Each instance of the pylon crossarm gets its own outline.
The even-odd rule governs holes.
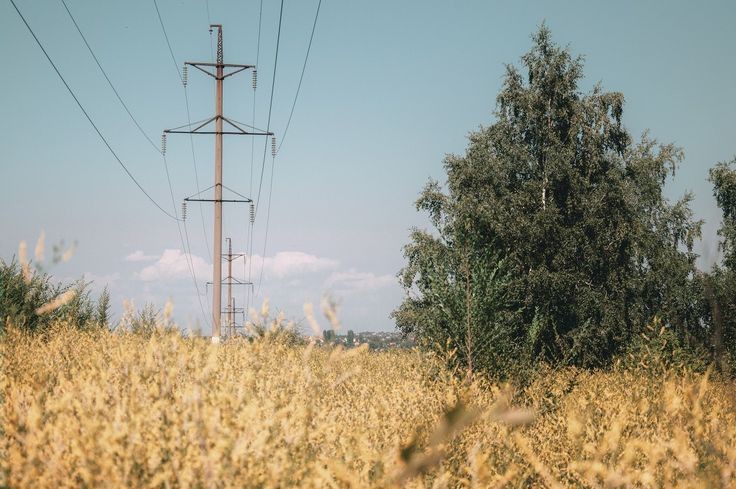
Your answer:
[[[203,121],[197,121],[202,123],[194,129],[188,130],[181,130],[181,128],[189,126],[187,125],[181,126],[177,128],[167,130],[163,131],[166,133],[181,134],[214,134],[211,132],[199,131],[201,129],[217,119],[217,115]]]
[[[167,133],[179,133],[183,132],[186,133],[190,131],[180,131],[181,129],[186,128],[190,128],[195,125],[202,124],[197,128],[201,128],[202,126],[207,124],[215,119],[215,117],[211,117],[197,121],[181,125],[170,129],[166,129],[162,132]]]
[[[253,65],[235,64],[225,63],[221,64],[208,62],[185,62],[185,64],[192,66],[203,66],[214,67],[221,66],[224,68],[241,68],[243,69],[254,68],[257,66]]]
[[[232,285],[252,285],[252,282],[250,282],[242,281],[236,278],[233,278],[234,282],[233,280]]]
[[[222,120],[234,128],[241,134],[248,134],[248,132],[244,129],[235,124],[231,121],[225,117],[223,115]]]
[[[188,202],[210,202],[233,203],[248,203],[252,202],[252,199],[238,200],[240,199],[204,199],[188,198],[183,199]]]
[[[241,127],[245,127],[254,131],[257,131],[262,133],[265,135],[273,135],[273,133],[271,133],[261,128],[249,125],[231,118],[225,118],[223,115],[223,120],[225,120],[231,124],[236,125]]]
[[[250,68],[255,68],[255,65],[246,65],[218,63],[192,62],[186,62],[185,64],[196,68],[206,74],[216,79],[221,80]],[[220,77],[216,74],[209,71],[202,67],[213,67],[232,68],[235,70],[224,74]]]
[[[241,127],[232,120],[227,118],[223,116],[222,120],[226,122],[231,126],[239,131],[239,134],[248,135],[273,135],[273,133],[264,131],[259,133],[257,132],[249,132]],[[256,128],[250,128],[256,130],[260,130]]]
[[[232,253],[234,254],[230,255],[223,254],[222,258],[226,261],[231,261],[236,260],[239,258],[245,257],[247,255],[244,253]]]
[[[177,134],[187,134],[210,135],[240,135],[263,136],[273,136],[273,133],[257,133],[234,131],[184,131],[170,130],[164,132],[168,133]]]
[[[185,198],[184,201],[217,202],[235,202],[248,203],[253,202],[251,198],[249,198],[230,188],[223,184],[221,186],[225,189],[239,197],[243,199],[203,199],[198,197],[204,193],[216,187],[213,185],[194,194],[190,196]]]
[[[223,184],[222,187],[227,190],[231,192],[244,199],[250,200],[252,200],[247,197],[232,189]]]
[[[206,74],[216,79],[217,79],[217,75],[199,66],[201,65],[205,65],[205,64],[201,63],[194,63],[186,62],[185,65],[187,65],[192,66]],[[216,64],[212,64],[208,63],[206,65],[213,66],[217,66]]]
[[[184,199],[185,200],[191,200],[191,199],[200,195],[209,190],[213,189],[215,186],[213,185],[196,193]]]
[[[253,285],[252,282],[232,282],[231,285],[248,285],[252,286]],[[209,281],[205,283],[208,286],[212,285],[212,283],[213,282]],[[228,282],[224,281],[227,279],[223,279],[222,284],[228,285]]]
[[[243,71],[249,68],[253,68],[250,66],[243,66],[236,70],[225,74],[222,77],[222,79],[226,78],[233,75]]]
[[[198,130],[209,124],[210,122],[215,121],[217,120],[217,116],[213,116],[213,117],[203,123],[190,132],[194,132],[193,133],[200,131]]]

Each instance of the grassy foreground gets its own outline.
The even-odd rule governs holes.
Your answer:
[[[0,342],[2,396],[1,487],[495,487],[564,486],[723,487],[736,485],[736,391],[732,383],[688,373],[592,372],[569,370],[550,372],[522,391],[477,380],[462,380],[422,353],[407,351],[375,352],[288,345],[279,341],[234,341],[217,346],[167,333],[147,338],[128,334],[88,333],[61,327],[43,339],[8,330]]]

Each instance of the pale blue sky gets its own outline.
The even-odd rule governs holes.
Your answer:
[[[708,167],[736,155],[736,53],[736,3],[731,1],[695,2],[638,2],[569,1],[507,2],[389,1],[353,2],[324,0],[298,105],[276,167],[265,277],[261,293],[290,317],[301,318],[304,300],[316,302],[328,290],[341,301],[344,327],[359,330],[392,329],[389,313],[403,297],[393,277],[404,262],[401,251],[412,225],[426,226],[426,219],[414,211],[413,202],[428,177],[443,179],[442,157],[464,151],[468,132],[490,122],[506,63],[515,63],[530,48],[530,36],[545,19],[557,42],[586,57],[584,90],[597,83],[626,95],[625,124],[635,136],[648,127],[654,137],[683,147],[686,157],[667,193],[674,198],[687,189],[695,193],[694,211],[706,221],[703,243],[698,246],[705,264],[714,261],[719,215],[706,180]],[[51,270],[60,278],[88,275],[98,287],[109,282],[117,311],[124,297],[161,304],[170,296],[174,301],[176,318],[186,327],[202,320],[194,289],[178,252],[181,247],[175,224],[154,208],[120,169],[74,103],[9,4],[0,1],[0,55],[5,63],[0,76],[0,139],[3,191],[0,195],[0,256],[9,260],[23,239],[33,243],[43,228],[50,242],[78,240],[76,258]],[[68,0],[68,5],[117,88],[147,133],[157,142],[163,129],[187,123],[183,92],[160,29],[152,0],[87,2]],[[148,191],[169,210],[171,203],[161,159],[132,124],[102,77],[58,0],[15,1],[109,142]],[[316,8],[317,0],[286,0],[271,127],[279,135],[286,124]],[[158,1],[178,63],[211,59],[206,2],[162,0]],[[226,62],[255,64],[258,1],[209,0],[211,22],[224,24]],[[265,0],[255,125],[265,126],[274,55],[279,2]],[[169,137],[167,152],[177,208],[181,199],[196,192],[188,137]],[[225,140],[225,184],[244,194],[250,191],[251,142],[244,137]],[[225,114],[249,123],[253,104],[250,75],[229,78],[225,86]],[[212,80],[191,71],[189,93],[193,121],[212,115]],[[201,283],[211,279],[199,210],[189,207],[188,227]],[[245,247],[247,208],[227,207],[224,226],[238,252]],[[211,186],[213,139],[201,135],[194,140],[201,188]],[[254,253],[262,254],[264,218],[256,224]],[[205,227],[211,240],[212,209],[204,206]],[[261,170],[257,155],[255,175]]]

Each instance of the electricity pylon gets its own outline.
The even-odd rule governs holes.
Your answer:
[[[256,78],[254,65],[225,64],[223,60],[223,32],[222,25],[212,24],[209,31],[216,27],[218,31],[217,46],[217,63],[195,62],[185,62],[182,81],[186,87],[187,81],[187,67],[191,66],[216,79],[215,115],[193,129],[190,124],[164,131],[164,147],[166,134],[174,133],[215,135],[214,181],[214,199],[188,198],[184,201],[205,201],[214,203],[213,288],[212,313],[212,343],[219,343],[221,330],[222,296],[222,216],[222,202],[242,202],[253,203],[251,198],[223,200],[222,135],[274,136],[272,132],[263,131],[247,126],[250,131],[242,128],[239,124],[223,116],[223,83],[225,78],[249,69],[253,69],[253,84],[255,89]],[[214,131],[206,127],[213,121],[215,125]],[[229,125],[228,130],[223,130],[223,121]],[[210,69],[215,68],[214,74]],[[228,307],[232,307],[231,300]]]
[[[228,298],[227,303],[227,307],[221,310],[221,314],[227,314],[227,325],[228,337],[234,337],[236,327],[235,318],[235,314],[245,313],[245,308],[235,308],[235,300],[232,294],[232,286],[236,285],[253,286],[252,282],[240,280],[232,275],[232,263],[239,258],[243,258],[247,255],[244,253],[232,253],[232,242],[231,238],[226,238],[228,245],[228,252],[222,254],[222,259],[228,262],[228,275],[223,279],[222,283],[227,286],[227,292]],[[209,286],[213,283],[208,281],[205,285]]]
[[[223,259],[228,262],[228,275],[225,279],[228,293],[228,309],[227,307],[229,336],[233,338],[235,331],[235,324],[234,317],[236,310],[232,293],[232,286],[237,285],[252,286],[252,283],[239,280],[232,275],[232,265],[234,260],[245,257],[245,253],[232,253],[232,243],[231,238],[225,238],[228,242],[228,253],[223,255]]]

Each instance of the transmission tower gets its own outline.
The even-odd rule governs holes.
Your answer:
[[[252,203],[252,199],[236,194],[243,199],[223,199],[223,177],[222,152],[223,154],[222,135],[274,136],[272,132],[264,131],[247,126],[248,130],[243,128],[237,123],[223,116],[223,83],[226,78],[249,69],[253,69],[253,88],[256,84],[256,67],[252,65],[226,64],[223,60],[223,30],[221,24],[212,24],[209,29],[217,28],[217,63],[197,62],[185,62],[182,78],[182,82],[186,87],[189,65],[216,79],[215,115],[193,129],[190,124],[165,130],[162,139],[162,149],[165,150],[167,133],[215,135],[214,180],[214,199],[200,198],[201,192],[195,196],[186,198],[185,201],[214,202],[213,267],[212,334],[212,343],[219,343],[221,332],[222,294],[222,236],[223,202]],[[228,300],[228,309],[233,309],[232,299]],[[223,122],[228,124],[228,130],[223,130]],[[209,126],[214,121],[214,132]],[[210,71],[214,67],[214,73]]]
[[[228,276],[223,280],[227,286],[228,300],[228,306],[226,311],[228,318],[228,326],[229,336],[233,338],[235,331],[235,322],[234,317],[236,313],[241,311],[235,308],[234,298],[232,294],[232,286],[235,285],[252,286],[252,283],[239,280],[232,275],[232,265],[234,260],[245,257],[245,253],[232,253],[232,242],[231,238],[225,238],[228,242],[228,254],[223,254],[222,258],[228,263]]]

